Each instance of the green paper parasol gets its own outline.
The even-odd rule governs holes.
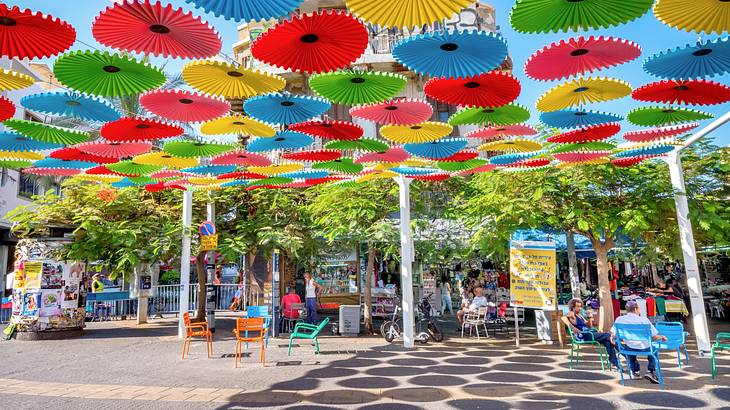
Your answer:
[[[327,170],[349,174],[353,174],[358,173],[363,170],[363,165],[359,164],[355,164],[351,158],[341,158],[341,159],[319,163],[312,165],[312,169],[320,169]]]
[[[484,165],[488,163],[488,161],[483,159],[471,159],[471,160],[451,162],[439,162],[438,167],[443,170],[451,172],[458,171],[462,171],[472,169]]]
[[[588,1],[576,0],[517,0],[510,14],[510,22],[515,31],[529,33],[562,32],[604,28],[626,23],[641,17],[651,8],[654,0],[592,0]]]
[[[158,171],[162,169],[162,166],[150,165],[138,164],[131,160],[126,160],[111,164],[107,164],[106,167],[113,172],[127,176],[140,176],[150,174]]]
[[[62,84],[78,91],[105,97],[130,95],[139,93],[159,87],[167,80],[161,69],[146,63],[138,61],[132,58],[106,52],[92,51],[76,51],[64,54],[57,59],[54,68],[54,75]]]
[[[147,176],[142,175],[144,176],[134,177],[131,176],[127,179],[137,185],[144,185],[157,182],[157,180]]]
[[[235,146],[227,144],[208,143],[197,141],[172,141],[167,143],[163,147],[164,151],[172,155],[185,158],[196,157],[206,157],[221,154],[235,149]]]
[[[72,145],[88,141],[90,137],[87,133],[68,128],[60,127],[27,120],[11,119],[2,123],[7,127],[33,140],[56,144]]]
[[[31,161],[18,159],[4,158],[0,158],[0,168],[16,169],[25,168],[32,166],[33,162]]]
[[[459,125],[479,125],[483,124],[498,125],[511,125],[521,123],[529,119],[530,115],[528,110],[524,106],[517,104],[510,104],[499,107],[493,108],[488,108],[474,107],[462,109],[453,114],[448,120],[449,124],[454,126]]]
[[[640,108],[630,111],[627,115],[627,119],[633,124],[641,126],[657,126],[675,124],[701,120],[713,118],[713,114],[689,109],[669,107],[646,107]]]
[[[390,148],[389,145],[379,140],[367,138],[361,138],[357,140],[338,140],[327,143],[324,147],[325,149],[344,150],[356,150],[374,152],[385,152]]]
[[[270,185],[282,185],[293,182],[293,178],[274,176],[269,178],[259,179],[251,182],[248,186],[251,187]]]
[[[386,72],[363,72],[346,70],[312,75],[309,80],[310,87],[318,94],[334,103],[356,105],[381,102],[394,97],[406,85],[407,79],[403,75]]]
[[[550,151],[552,153],[561,153],[581,151],[600,151],[613,150],[616,146],[612,143],[596,141],[597,142],[591,142],[571,144],[562,144],[555,148]]]

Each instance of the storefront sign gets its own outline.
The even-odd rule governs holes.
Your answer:
[[[216,235],[210,235],[206,236],[201,236],[201,246],[200,250],[203,251],[213,251],[217,249],[218,240],[218,236]]]
[[[518,241],[511,241],[510,248],[510,306],[548,310],[555,310],[557,303],[556,278],[556,246],[554,242]]]

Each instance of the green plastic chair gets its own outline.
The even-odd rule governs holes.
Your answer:
[[[584,340],[578,339],[572,330],[570,326],[565,326],[571,338],[570,367],[570,369],[573,369],[573,362],[575,356],[575,364],[578,365],[580,358],[580,348],[584,345],[591,345],[596,346],[600,357],[601,369],[605,371],[606,367],[610,368],[608,354],[604,346],[598,342],[592,339]]]
[[[716,335],[716,339],[711,349],[712,367],[712,379],[716,378],[716,370],[715,351],[718,350],[730,350],[730,333],[726,332],[721,332]]]
[[[319,349],[317,337],[321,331],[329,322],[329,316],[317,325],[308,324],[306,323],[300,322],[296,324],[290,338],[288,346],[288,355],[291,356],[291,349],[293,340],[298,339],[305,339],[314,340],[315,346],[315,353],[319,353]]]

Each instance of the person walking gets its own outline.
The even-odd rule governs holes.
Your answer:
[[[449,282],[447,278],[442,278],[441,291],[441,315],[445,314],[446,308],[448,308],[449,314],[453,314],[453,311],[451,295],[452,290]]]
[[[305,291],[306,296],[305,300],[306,314],[306,322],[310,324],[318,324],[317,308],[318,306],[317,299],[317,291],[322,289],[323,287],[314,280],[311,273],[305,271],[305,282],[306,286]]]

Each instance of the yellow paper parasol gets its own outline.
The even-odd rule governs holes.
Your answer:
[[[715,32],[719,34],[730,30],[730,2],[723,0],[659,0],[655,3],[654,10],[654,14],[660,21],[669,26],[681,30],[688,31],[703,32],[707,34]]]
[[[34,83],[33,78],[29,76],[12,70],[0,69],[0,91],[14,90],[18,89],[22,89],[28,87]]]
[[[261,121],[238,114],[233,114],[204,123],[200,129],[201,133],[208,135],[237,134],[242,134],[261,137],[272,137],[276,134],[276,130],[271,126]]]
[[[383,137],[393,142],[404,144],[407,143],[420,143],[434,141],[451,133],[453,129],[451,125],[439,122],[423,122],[423,123],[411,125],[387,125],[382,127],[380,132]]]
[[[222,189],[222,186],[219,184],[209,184],[207,185],[195,185],[191,186],[192,190],[197,191],[214,191]]]
[[[590,165],[599,165],[606,164],[610,162],[609,158],[605,157],[600,158],[581,162],[560,162],[554,166],[557,168],[562,169],[571,168],[579,166]]]
[[[35,152],[27,151],[0,151],[0,159],[7,159],[30,160],[40,160],[44,158],[44,155]]]
[[[530,152],[540,150],[543,146],[538,142],[525,139],[513,139],[511,140],[501,140],[485,143],[478,147],[478,150],[483,151],[497,151],[520,152]]]
[[[206,61],[194,61],[186,64],[182,71],[183,79],[191,86],[203,92],[216,95],[220,95],[227,98],[246,98],[265,93],[280,91],[286,86],[286,80],[276,75],[253,69],[237,67],[229,63],[205,60]]]
[[[184,158],[171,155],[165,152],[155,152],[151,153],[143,154],[133,158],[135,163],[146,165],[154,165],[163,166],[168,168],[179,169],[187,168],[196,166],[200,162],[195,158]]]
[[[551,89],[540,97],[537,101],[536,105],[537,109],[544,112],[559,110],[582,104],[606,101],[621,98],[630,94],[632,90],[629,84],[621,80],[610,78],[579,78],[559,85]]]
[[[373,25],[394,28],[408,27],[419,27],[450,18],[475,1],[473,0],[391,0],[387,1],[379,0],[345,0],[346,6],[356,16]]]
[[[123,177],[118,175],[108,174],[78,174],[71,177],[78,180],[93,182],[102,183],[113,183],[121,180]]]
[[[401,175],[395,172],[387,170],[373,170],[357,178],[355,181],[359,183],[379,179],[384,179],[396,177]]]
[[[192,176],[187,178],[188,182],[189,182],[195,185],[209,185],[221,183],[228,181],[216,178],[218,177],[212,176],[214,177],[198,176]]]
[[[259,167],[249,167],[246,171],[267,175],[276,175],[286,173],[299,171],[304,169],[304,165],[296,163],[288,163],[286,164],[276,164],[267,166]]]

